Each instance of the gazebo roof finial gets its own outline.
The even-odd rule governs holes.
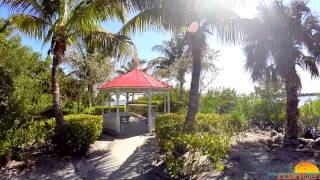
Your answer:
[[[132,58],[132,63],[136,69],[137,68],[140,66],[141,62],[137,55],[133,55],[135,56]]]

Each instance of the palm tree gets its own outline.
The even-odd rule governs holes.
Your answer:
[[[295,66],[297,65],[310,72],[312,76],[319,76],[319,72],[317,68],[317,64],[320,60],[320,24],[317,18],[313,15],[305,2],[296,0],[287,6],[281,1],[277,1],[269,7],[265,5],[260,8],[260,17],[253,22],[248,28],[247,43],[245,50],[247,58],[246,64],[246,68],[251,74],[253,81],[263,81],[270,79],[284,82],[286,89],[287,106],[286,111],[286,130],[285,139],[287,143],[296,142],[298,135],[298,119],[299,115],[298,104],[298,92],[301,88],[301,81]]]
[[[125,64],[121,65],[119,70],[115,71],[120,75],[125,74],[129,72],[138,67],[140,67],[140,69],[142,65],[146,64],[146,61],[145,60],[141,60],[136,57],[135,57],[131,60],[133,61],[130,61]],[[142,69],[143,71],[147,71],[148,68],[142,68]]]
[[[117,19],[123,22],[125,21],[126,8],[122,4],[117,1],[107,0],[85,1],[65,0],[48,0],[44,1],[26,0],[0,0],[0,5],[8,8],[13,14],[9,19],[11,24],[22,32],[32,37],[39,39],[43,39],[45,44],[46,43],[50,42],[51,46],[49,52],[53,54],[52,75],[52,85],[53,107],[55,114],[55,118],[58,126],[62,126],[64,122],[62,111],[60,105],[60,97],[58,73],[60,64],[68,45],[74,43],[79,37],[93,44],[97,43],[106,49],[118,46],[110,46],[110,44],[119,44],[118,37],[123,37],[119,35],[118,36],[100,29],[99,26],[101,22],[111,18]]]
[[[236,43],[240,38],[242,34],[242,28],[237,25],[239,18],[231,9],[231,4],[235,4],[240,1],[228,0],[229,1],[216,0],[191,0],[187,1],[183,0],[165,0],[161,1],[147,0],[136,0],[131,3],[132,8],[140,12],[128,22],[123,28],[121,32],[125,33],[130,32],[143,31],[147,28],[151,28],[159,30],[163,30],[163,29],[177,32],[181,32],[181,29],[185,27],[186,24],[190,25],[189,31],[186,35],[192,53],[193,65],[191,85],[189,102],[187,115],[184,128],[185,130],[189,129],[193,129],[195,121],[195,116],[198,111],[199,101],[199,80],[201,69],[202,52],[205,47],[206,34],[215,34],[224,42],[229,42]]]
[[[157,45],[153,46],[152,50],[161,54],[162,56],[156,58],[150,61],[149,64],[150,66],[155,68],[155,73],[163,77],[167,77],[172,75],[173,74],[175,75],[180,87],[179,88],[180,91],[179,94],[180,99],[183,99],[183,88],[185,81],[185,75],[187,72],[189,65],[188,66],[189,55],[184,52],[186,48],[186,43],[185,43],[183,38],[176,36],[176,37],[172,39],[169,41],[164,41],[161,45]]]

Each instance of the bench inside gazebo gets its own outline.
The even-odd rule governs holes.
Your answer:
[[[126,95],[128,102],[128,93],[141,93],[146,95],[148,99],[148,116],[147,120],[148,127],[148,131],[151,132],[155,129],[154,114],[152,110],[151,101],[153,94],[163,94],[166,101],[164,104],[164,112],[170,112],[170,100],[169,91],[171,90],[171,86],[166,83],[161,81],[137,68],[136,68],[125,74],[121,75],[110,81],[104,83],[97,89],[110,95],[115,95],[116,99],[116,113],[108,112],[105,113],[102,109],[103,121],[104,125],[103,126],[105,132],[109,132],[113,133],[117,135],[123,131],[121,127],[123,122],[122,119],[129,121],[128,113],[120,113],[119,108],[119,103],[120,95]],[[110,97],[109,99],[109,107],[110,105]],[[104,102],[104,100],[101,101]]]

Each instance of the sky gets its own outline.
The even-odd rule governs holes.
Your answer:
[[[220,51],[219,57],[216,61],[216,65],[220,70],[216,79],[210,88],[234,88],[240,93],[249,93],[254,91],[254,83],[251,81],[250,76],[244,69],[245,57],[243,51],[243,47],[224,44],[219,43],[215,37],[209,37],[208,41],[211,48],[215,49]],[[161,44],[165,40],[171,40],[170,33],[156,32],[151,30],[141,34],[139,33],[133,35],[132,38],[137,48],[139,58],[149,60],[157,57],[160,55],[152,51],[151,48],[155,45]],[[320,92],[320,79],[311,79],[308,73],[299,69],[298,69],[302,82],[302,93],[313,92]],[[258,0],[246,0],[244,4],[234,9],[241,17],[252,18],[258,13],[256,8],[259,3]],[[22,44],[29,46],[34,50],[41,53],[44,57],[50,46],[44,45],[41,41],[37,41],[32,38],[26,36],[22,36]],[[103,27],[109,31],[116,32],[121,28],[121,24],[117,22],[107,22],[102,24]],[[320,0],[310,0],[309,5],[313,11],[320,13]],[[0,8],[0,17],[7,18],[9,13],[5,8]],[[190,74],[187,78],[186,86],[189,87],[190,81]]]

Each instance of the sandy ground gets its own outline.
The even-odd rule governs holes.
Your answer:
[[[243,179],[252,180],[275,180],[278,173],[292,173],[295,165],[300,162],[303,161],[311,162],[320,165],[320,147],[316,146],[310,147],[306,145],[304,146],[301,145],[296,148],[284,147],[282,143],[274,140],[275,138],[271,138],[270,133],[264,132],[248,132],[243,135],[243,137],[237,140],[238,142],[233,145],[230,155],[225,161],[225,169],[221,172],[210,172],[201,179],[208,179],[239,180]]]
[[[146,133],[146,127],[144,122],[140,123],[132,123],[130,129],[136,129],[133,134],[127,133],[117,138],[105,135],[91,147],[90,151],[85,157],[79,158],[63,158],[56,156],[43,155],[38,157],[31,169],[19,171],[17,167],[0,171],[0,179],[66,179],[70,180],[83,179],[109,179],[113,180],[122,179],[134,179],[143,180],[148,179],[152,180],[161,179],[169,179],[165,169],[164,165],[154,166],[155,160],[157,156],[157,149],[154,137],[150,134]],[[240,180],[244,179],[251,180],[268,180],[276,179],[274,173],[286,173],[291,172],[295,164],[302,161],[306,161],[320,164],[320,145],[311,147],[307,144],[294,148],[283,147],[281,141],[278,141],[267,132],[253,131],[244,134],[234,142],[229,157],[224,159],[225,169],[221,172],[214,170],[203,174],[200,179],[209,179]],[[136,131],[139,129],[137,125],[145,126],[145,131]]]

